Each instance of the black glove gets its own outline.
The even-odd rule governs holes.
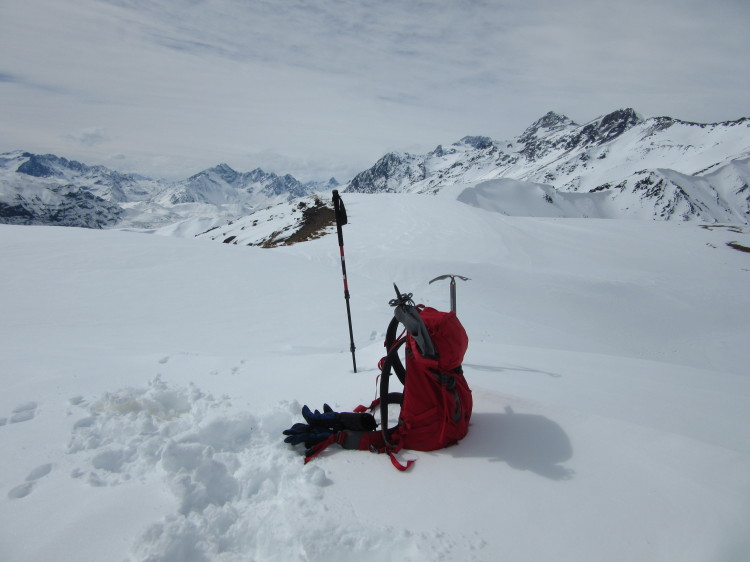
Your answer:
[[[372,414],[351,412],[339,413],[335,412],[328,404],[324,404],[322,414],[319,410],[312,411],[305,405],[302,410],[302,414],[307,424],[299,423],[295,424],[290,428],[282,432],[287,436],[284,441],[293,445],[303,443],[307,449],[324,440],[336,433],[343,430],[360,431],[372,431],[376,429],[377,425]]]

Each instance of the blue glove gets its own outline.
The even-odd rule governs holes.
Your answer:
[[[301,423],[296,423],[289,429],[283,431],[283,434],[288,436],[283,441],[292,445],[303,443],[308,449],[314,445],[326,439],[335,432],[331,429],[320,427],[315,427]]]
[[[345,429],[341,421],[341,415],[333,411],[333,410],[328,404],[324,404],[323,413],[316,410],[313,413],[307,405],[305,405],[302,410],[303,417],[310,426],[328,428],[338,431]]]
[[[362,413],[346,412],[340,413],[333,411],[329,404],[324,404],[323,413],[316,410],[313,412],[306,406],[303,407],[302,413],[305,420],[310,426],[317,427],[326,427],[338,431],[346,430],[355,431],[372,431],[376,429],[377,425],[373,416],[369,413]]]

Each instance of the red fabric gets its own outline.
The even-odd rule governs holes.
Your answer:
[[[394,452],[390,451],[388,453],[392,464],[396,469],[402,472],[407,470],[414,464],[415,460],[407,460],[405,465],[396,459]]]
[[[438,365],[441,370],[450,371],[461,365],[468,346],[468,337],[462,325],[454,312],[442,312],[430,307],[425,307],[419,311],[421,317],[427,328],[435,347],[439,354]]]
[[[324,450],[334,443],[341,442],[343,439],[343,434],[337,433],[330,436],[325,440],[320,442],[314,446],[311,450],[309,455],[304,459],[304,464],[306,464],[320,454]]]
[[[381,400],[380,398],[376,398],[371,404],[370,406],[359,405],[353,409],[353,412],[358,413],[362,413],[373,410],[380,404]]]
[[[454,444],[467,434],[473,405],[471,392],[463,375],[452,371],[461,365],[468,345],[468,338],[464,329],[454,312],[443,313],[432,308],[423,308],[420,313],[439,355],[437,360],[428,359],[420,355],[415,341],[409,334],[406,345],[406,384],[400,416],[400,423],[392,435],[391,441],[400,448],[424,451],[431,451]],[[445,383],[455,380],[455,386],[449,388]]]

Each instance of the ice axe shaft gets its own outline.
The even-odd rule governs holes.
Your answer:
[[[437,281],[445,279],[450,278],[450,297],[451,311],[455,313],[456,311],[456,284],[455,279],[458,278],[464,281],[471,280],[468,278],[460,275],[452,274],[445,274],[437,277],[428,282],[431,283]]]

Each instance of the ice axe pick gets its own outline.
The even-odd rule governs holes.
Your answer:
[[[447,274],[436,277],[430,281],[429,280],[429,284],[434,283],[432,282],[449,278],[451,279],[450,284],[450,295],[451,311],[455,313],[456,311],[456,284],[455,279],[458,278],[464,281],[471,280],[468,278],[460,275],[452,274]]]

